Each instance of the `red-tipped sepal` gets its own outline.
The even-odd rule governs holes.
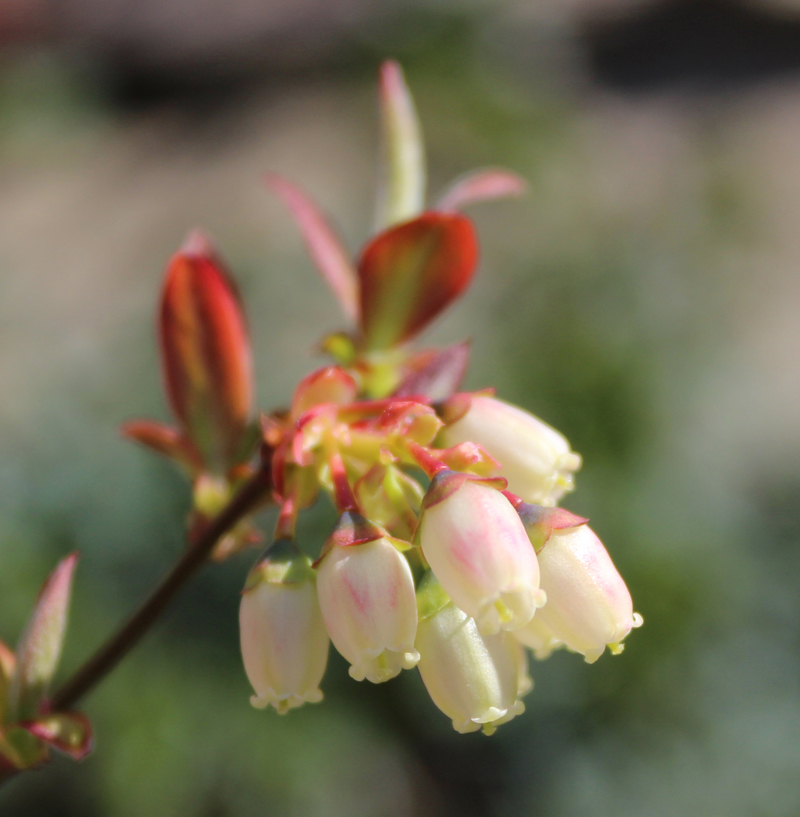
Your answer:
[[[160,302],[159,331],[165,386],[173,412],[201,455],[207,470],[221,473],[241,463],[251,453],[245,451],[253,397],[252,369],[249,337],[237,289],[206,238],[195,232],[169,263]]]
[[[548,507],[527,503],[509,491],[503,492],[516,510],[528,534],[530,540],[538,554],[550,538],[554,531],[577,527],[587,523],[589,519],[578,516],[563,508],[553,507]]]
[[[413,220],[403,223],[380,234],[369,243],[363,252],[358,267],[360,283],[361,331],[368,350],[382,350],[390,348],[412,338],[465,290],[471,280],[478,258],[477,240],[471,222],[462,215],[428,212]]]

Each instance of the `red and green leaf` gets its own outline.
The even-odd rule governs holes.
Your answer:
[[[360,285],[362,335],[368,350],[384,350],[408,340],[420,331],[467,288],[472,278],[478,257],[477,241],[471,222],[462,215],[428,212],[417,218],[381,233],[364,250],[358,266]]]

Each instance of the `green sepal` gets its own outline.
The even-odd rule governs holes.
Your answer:
[[[428,571],[421,580],[416,594],[417,602],[418,618],[420,622],[431,617],[452,601],[444,590],[432,571]]]
[[[245,593],[264,583],[287,585],[288,584],[299,584],[306,581],[315,581],[315,575],[311,565],[311,561],[301,550],[295,542],[287,539],[280,539],[272,543],[261,558],[251,570],[248,575],[243,592]]]

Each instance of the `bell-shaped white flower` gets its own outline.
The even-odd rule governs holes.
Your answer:
[[[455,398],[457,418],[441,431],[438,440],[442,447],[450,447],[469,441],[479,445],[503,466],[498,475],[507,478],[509,490],[528,502],[548,506],[555,505],[562,496],[574,488],[573,473],[581,467],[581,456],[571,450],[567,439],[553,428],[528,412],[491,396],[476,394],[466,400],[460,395]],[[458,415],[468,403],[468,408],[462,415]]]
[[[524,705],[519,698],[532,688],[524,651],[512,635],[503,631],[487,636],[480,632],[474,620],[450,601],[430,575],[419,591],[420,617],[417,640],[420,657],[418,668],[423,681],[435,705],[450,718],[456,731],[463,733],[476,731],[482,728],[486,734],[492,734],[500,724],[507,722],[524,711]]]
[[[414,645],[417,628],[416,598],[413,577],[407,561],[383,530],[352,513],[345,513],[317,566],[317,589],[324,621],[335,647],[351,663],[350,674],[355,680],[367,679],[375,684],[386,681],[417,664],[419,657]]]
[[[528,624],[514,631],[513,635],[522,644],[532,650],[537,660],[544,660],[550,656],[554,650],[564,646],[563,642],[555,636],[548,626],[542,622],[542,614],[535,616]]]
[[[542,587],[547,593],[547,603],[536,617],[537,624],[572,651],[583,654],[588,663],[596,661],[608,646],[613,653],[622,652],[622,641],[632,629],[643,624],[642,616],[634,612],[630,593],[601,541],[582,519],[562,509],[547,509],[522,503],[517,508],[538,555]],[[525,644],[525,632],[518,635]],[[547,643],[538,649],[549,648]]]
[[[457,606],[475,619],[481,632],[492,635],[502,629],[513,630],[528,623],[545,601],[545,595],[539,588],[539,569],[536,556],[518,514],[503,494],[487,482],[466,474],[443,471],[434,477],[423,502],[423,511],[418,531],[418,539],[426,558],[445,590]]]
[[[315,577],[308,558],[291,542],[280,540],[272,545],[265,556],[250,572],[240,603],[240,640],[245,671],[256,694],[250,698],[254,707],[261,708],[271,705],[281,714],[306,702],[317,703],[323,696],[319,686],[326,668],[329,640],[322,618],[315,585]]]

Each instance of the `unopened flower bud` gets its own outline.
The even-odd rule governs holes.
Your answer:
[[[416,601],[413,577],[408,563],[383,530],[352,513],[345,513],[326,546],[327,550],[318,563],[317,588],[324,621],[335,647],[351,663],[350,674],[355,680],[367,679],[374,683],[386,681],[398,675],[402,669],[413,669],[420,657],[414,646],[417,627]]]
[[[171,260],[166,274],[160,305],[159,331],[165,384],[171,407],[186,433],[202,456],[206,468],[220,474],[247,459],[246,445],[253,393],[252,368],[248,333],[236,286],[206,239],[196,232]]]
[[[504,495],[486,482],[466,474],[443,471],[435,476],[425,496],[418,536],[424,555],[444,588],[455,604],[476,620],[481,632],[490,634],[502,629],[513,630],[526,624],[545,602],[545,595],[539,588],[539,569],[536,556],[518,515]]]
[[[560,433],[530,413],[490,396],[476,394],[469,397],[468,410],[443,429],[438,438],[442,446],[448,448],[467,441],[477,443],[502,465],[499,475],[508,479],[508,488],[527,502],[551,506],[574,487],[573,473],[581,467],[581,457],[571,450],[568,442]],[[463,396],[459,395],[453,405],[458,405]]]
[[[634,612],[630,593],[601,541],[582,519],[562,509],[548,509],[522,504],[517,509],[525,523],[532,543],[537,547],[542,586],[548,597],[547,605],[537,615],[537,622],[544,626],[570,650],[583,654],[588,664],[596,661],[608,646],[615,655],[623,650],[622,642],[632,628],[642,625],[642,617]]]
[[[250,571],[240,605],[240,633],[242,654],[246,673],[256,693],[250,700],[254,707],[261,708],[271,705],[281,714],[306,702],[314,703],[323,699],[319,685],[326,667],[329,641],[322,618],[317,597],[314,572],[308,559],[295,544],[286,540],[280,540],[272,544],[265,557]]]
[[[507,631],[485,636],[480,632],[475,621],[452,603],[434,577],[429,573],[418,593],[419,619],[417,646],[420,653],[419,672],[434,704],[452,720],[454,729],[462,734],[482,729],[487,734],[493,733],[497,727],[525,711],[520,697],[533,686],[527,672],[525,655],[519,643]]]

